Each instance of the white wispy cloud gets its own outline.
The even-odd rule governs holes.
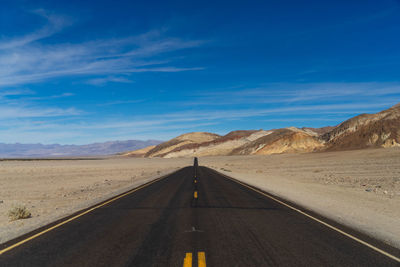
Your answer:
[[[228,121],[252,118],[265,123],[257,125],[257,128],[269,129],[268,122],[278,121],[287,122],[289,127],[293,123],[313,121],[326,122],[326,125],[336,124],[359,113],[374,112],[390,107],[394,102],[380,102],[372,104],[368,103],[327,104],[266,108],[237,109],[221,110],[204,110],[200,111],[188,110],[184,112],[177,112],[125,117],[104,117],[101,121],[85,120],[81,111],[70,109],[56,109],[52,108],[42,109],[16,109],[0,110],[0,125],[8,124],[6,128],[0,127],[0,141],[5,142],[33,142],[52,143],[56,142],[63,143],[89,143],[94,140],[101,141],[118,139],[146,138],[166,139],[187,131],[208,130],[210,126],[221,125]],[[317,113],[319,117],[308,118]],[[297,116],[291,120],[293,115]]]
[[[46,24],[41,28],[33,32],[20,37],[10,39],[6,39],[0,40],[0,50],[4,50],[13,49],[27,45],[31,43],[42,39],[50,36],[60,31],[66,27],[72,24],[72,19],[65,16],[56,15],[49,12],[43,9],[32,10],[31,13],[38,15],[46,20]]]
[[[45,38],[50,38],[73,23],[62,16],[47,13],[43,10],[37,10],[37,14],[47,19],[47,24],[41,29],[17,38],[0,40],[0,87],[40,82],[57,77],[80,75],[104,75],[106,80],[108,76],[117,76],[122,74],[144,72],[175,72],[199,70],[204,69],[198,66],[178,67],[171,65],[171,59],[155,60],[154,57],[166,53],[200,46],[205,42],[200,40],[186,40],[165,36],[164,31],[154,30],[140,35],[121,38],[105,39],[79,43],[65,43],[47,44],[40,41]],[[114,79],[114,82],[127,82],[123,79]]]
[[[132,104],[141,103],[145,101],[146,100],[141,99],[138,99],[134,100],[122,100],[106,102],[97,104],[97,106],[110,106],[115,105]]]
[[[331,104],[315,105],[303,105],[269,108],[265,108],[237,109],[231,109],[208,111],[202,111],[196,112],[192,111],[180,112],[160,115],[157,117],[171,120],[219,120],[240,119],[254,117],[262,117],[270,115],[294,115],[298,116],[308,114],[349,114],[373,112],[381,109],[388,108],[397,102],[393,100],[388,102],[364,103]]]
[[[74,116],[82,114],[82,112],[74,108],[66,108],[68,109],[56,108],[31,107],[15,106],[5,106],[7,107],[0,106],[0,120],[9,119],[32,118],[56,117],[67,116]]]
[[[75,94],[66,92],[64,93],[45,96],[41,95],[41,96],[36,95],[36,92],[28,89],[17,89],[13,90],[0,90],[0,124],[4,127],[8,127],[12,129],[12,123],[18,123],[20,119],[30,119],[35,120],[38,118],[45,118],[68,117],[81,115],[85,113],[85,112],[74,107],[63,108],[55,106],[51,106],[40,103],[51,101],[55,99],[65,98],[73,96]]]
[[[26,101],[30,101],[47,100],[52,100],[57,99],[70,97],[76,95],[73,93],[66,92],[64,93],[54,95],[44,96],[38,96],[24,97],[23,100]]]
[[[96,78],[87,80],[86,83],[93,85],[102,86],[107,84],[108,83],[133,83],[134,81],[129,79],[125,77],[111,76],[106,76],[108,77]]]
[[[27,89],[10,89],[8,90],[0,90],[0,100],[3,100],[10,96],[14,96],[29,95],[34,94],[35,93],[31,90]]]
[[[222,89],[211,91],[201,91],[191,95],[190,100],[179,102],[180,105],[187,106],[216,106],[239,105],[282,104],[295,104],[308,103],[318,101],[341,101],[350,100],[354,103],[362,102],[366,99],[369,101],[384,101],[389,102],[388,100],[394,96],[400,97],[400,83],[396,82],[350,82],[348,83],[274,83],[252,88],[238,88],[235,90],[226,90]]]

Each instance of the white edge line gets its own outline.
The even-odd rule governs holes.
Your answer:
[[[230,177],[224,174],[220,173],[221,174],[226,178],[244,186],[252,190],[273,200],[299,213],[311,219],[324,225],[329,228],[342,234],[347,237],[351,238],[359,243],[364,245],[400,263],[400,258],[397,257],[362,240],[331,225],[327,223],[292,206],[260,190],[246,184],[236,179]],[[218,171],[215,172],[219,173]]]
[[[129,190],[124,193],[122,193],[107,200],[103,201],[99,204],[95,205],[88,209],[79,213],[71,218],[66,219],[55,225],[45,229],[14,244],[4,248],[0,250],[0,256],[6,252],[11,250],[19,246],[44,234],[61,226],[82,216],[108,204],[126,196],[142,189],[167,177],[172,174],[177,173],[180,169],[176,171],[166,175],[162,176],[139,186],[135,188]]]

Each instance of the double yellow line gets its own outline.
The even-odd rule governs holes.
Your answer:
[[[192,267],[193,257],[192,253],[186,253],[186,255],[184,259],[183,266],[184,267]],[[206,267],[206,263],[205,252],[198,252],[198,267]]]

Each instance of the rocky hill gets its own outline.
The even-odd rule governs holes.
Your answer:
[[[122,154],[123,156],[136,157],[145,157],[146,153],[147,153],[151,150],[156,147],[156,145],[152,145],[141,149],[136,150],[123,153]]]
[[[275,130],[270,134],[257,139],[241,147],[237,148],[232,151],[231,155],[250,155],[254,154],[261,155],[279,153],[312,152],[317,150],[323,147],[323,142],[318,139],[315,134],[310,133],[293,127],[289,128]]]
[[[292,127],[290,128],[266,131],[264,130],[247,130],[233,131],[223,136],[215,135],[211,135],[207,133],[192,133],[180,136],[169,141],[161,144],[152,148],[147,148],[148,152],[143,154],[142,150],[135,151],[125,154],[129,156],[160,157],[167,158],[183,157],[204,156],[233,155],[267,154],[289,152],[309,152],[314,151],[322,146],[322,142],[317,138],[318,133],[308,130],[303,130]],[[192,138],[194,134],[197,136],[206,134],[207,138]]]
[[[387,147],[400,146],[400,103],[390,108],[375,114],[362,114],[352,118],[342,123],[330,131],[322,135],[321,138],[325,143],[325,150],[340,150],[359,149],[373,147]]]
[[[229,155],[262,155],[278,153],[297,153],[323,151],[358,149],[373,147],[385,147],[400,146],[400,104],[376,114],[362,114],[346,121],[336,126],[330,126],[319,128],[314,128],[304,127],[300,129],[293,127],[269,130],[248,130],[234,131],[222,136],[209,133],[191,133],[182,135],[169,141],[148,149],[146,155],[139,151],[134,152],[146,157],[162,157],[166,158],[183,157]]]
[[[316,136],[321,135],[322,135],[331,131],[336,127],[334,126],[327,126],[325,127],[317,128],[305,127],[301,128],[302,130],[310,133],[314,133]]]
[[[193,132],[191,133],[184,134],[165,142],[160,144],[149,150],[145,155],[145,157],[164,157],[173,150],[178,149],[186,145],[207,142],[214,140],[220,137],[219,135],[211,133],[203,132]]]
[[[206,156],[227,155],[231,153],[235,148],[242,146],[259,138],[270,133],[266,131],[260,130],[259,131],[255,130],[243,130],[239,131],[234,131],[210,141],[194,143],[182,146],[178,148],[173,149],[167,154],[163,155],[163,157],[168,158],[176,157],[193,156]]]

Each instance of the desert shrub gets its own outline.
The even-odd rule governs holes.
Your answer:
[[[11,222],[16,220],[29,218],[31,217],[31,213],[27,210],[25,206],[15,206],[8,212],[8,216]]]

